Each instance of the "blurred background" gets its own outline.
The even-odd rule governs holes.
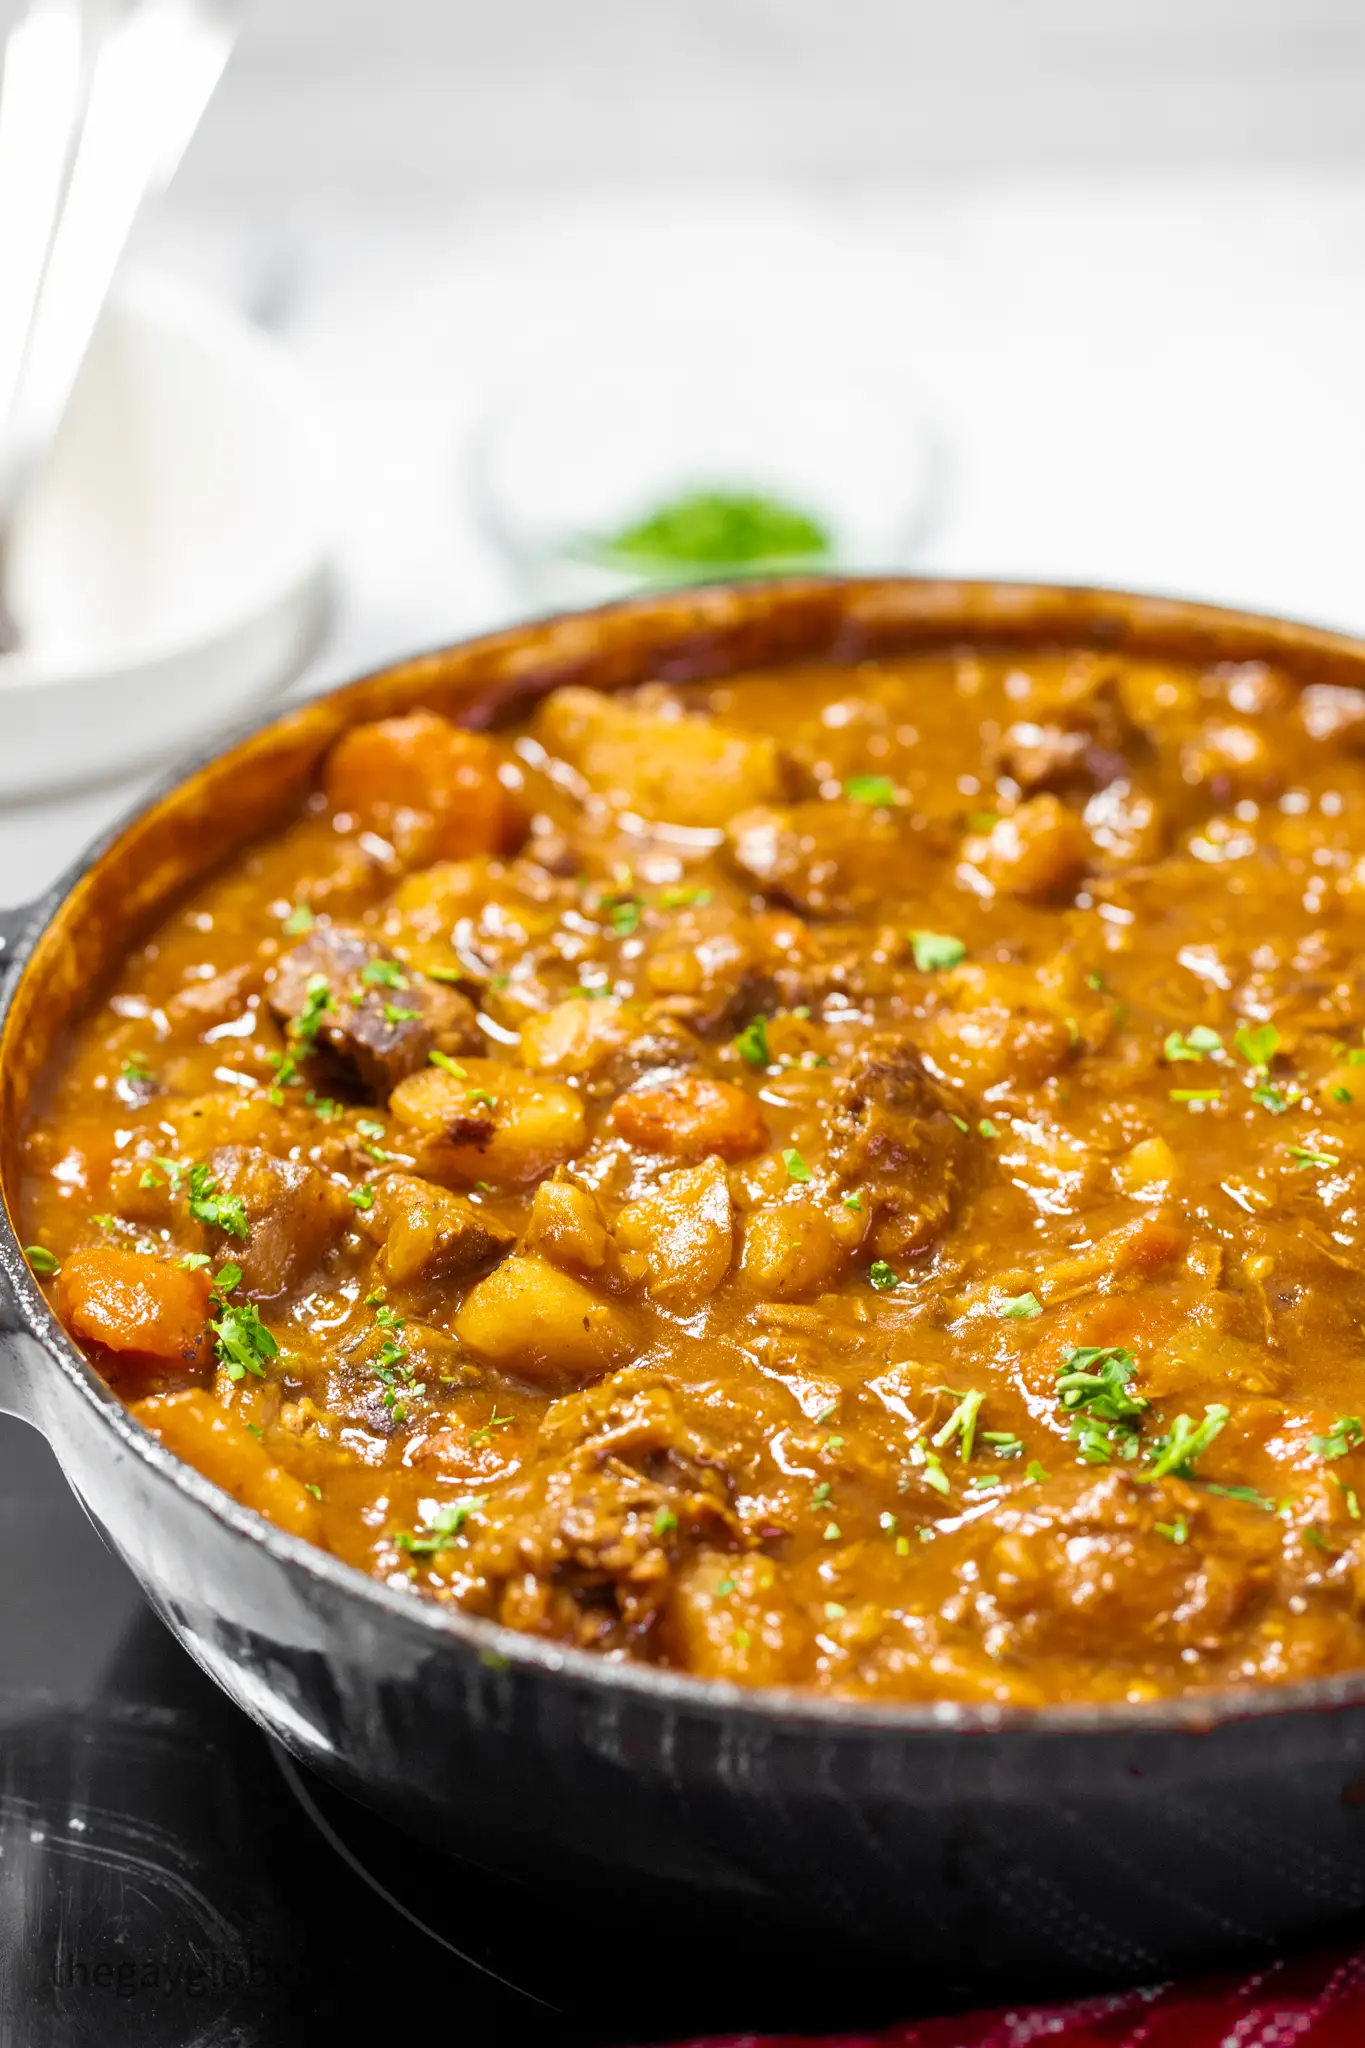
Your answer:
[[[847,565],[1117,583],[1214,598],[1365,630],[1365,350],[1365,10],[1357,0],[688,0],[498,0],[257,0],[173,185],[138,227],[131,258],[258,325],[290,352],[317,437],[335,600],[323,638],[290,688],[310,690],[389,656],[598,590],[550,572],[557,542],[637,516],[678,482],[705,483],[727,453],[834,527]],[[0,802],[6,898],[30,896],[138,786],[130,780],[55,797],[20,790]],[[232,503],[234,534],[258,517],[247,490]],[[175,444],[193,462],[194,418]]]

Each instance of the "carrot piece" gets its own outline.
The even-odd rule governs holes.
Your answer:
[[[359,726],[344,735],[333,749],[324,772],[325,793],[334,810],[352,815],[360,825],[387,832],[400,812],[430,818],[434,828],[421,844],[424,859],[456,860],[504,849],[513,841],[521,814],[499,777],[499,752],[491,740],[432,713],[420,712]]]
[[[240,1418],[222,1407],[206,1390],[196,1388],[148,1397],[132,1405],[132,1413],[175,1454],[240,1501],[289,1532],[317,1541],[320,1521],[318,1507],[301,1482],[274,1460],[268,1448],[252,1434]]]
[[[57,1283],[57,1304],[62,1320],[79,1340],[161,1363],[197,1364],[204,1357],[210,1281],[205,1272],[187,1270],[151,1256],[111,1246],[98,1246],[72,1252],[65,1260]]]
[[[768,1139],[767,1127],[757,1104],[747,1092],[732,1084],[702,1076],[684,1076],[663,1086],[626,1094],[617,1101],[611,1117],[615,1129],[628,1143],[650,1151],[688,1157],[714,1155],[733,1161],[763,1149]]]

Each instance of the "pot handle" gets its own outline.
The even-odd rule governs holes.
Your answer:
[[[31,1404],[27,1398],[28,1387],[27,1356],[33,1343],[13,1296],[3,1253],[4,1248],[0,1245],[0,1412],[28,1421],[34,1420]],[[25,905],[10,909],[0,908],[0,981],[4,978],[10,958],[33,915],[33,906]]]

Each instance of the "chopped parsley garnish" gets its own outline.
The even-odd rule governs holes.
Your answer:
[[[1360,1445],[1365,1434],[1361,1419],[1355,1416],[1343,1416],[1333,1422],[1327,1434],[1309,1436],[1309,1447],[1318,1457],[1333,1461],[1341,1458]]]
[[[1156,1532],[1167,1540],[1177,1545],[1183,1545],[1188,1539],[1188,1526],[1184,1516],[1179,1516],[1171,1523],[1155,1522],[1153,1526]]]
[[[998,1135],[997,1125],[990,1118],[981,1118],[978,1123],[978,1133],[984,1138],[991,1139]]]
[[[440,1050],[432,1049],[428,1055],[429,1063],[457,1078],[463,1079],[467,1078],[466,1070],[453,1058]]]
[[[673,885],[660,890],[659,902],[663,909],[674,909],[688,907],[703,907],[712,900],[712,892],[709,888],[695,886]]]
[[[1301,1170],[1313,1168],[1330,1169],[1337,1167],[1340,1163],[1339,1155],[1317,1151],[1303,1145],[1294,1145],[1289,1148],[1291,1157],[1296,1167]]]
[[[1276,1512],[1276,1503],[1253,1487],[1242,1485],[1224,1485],[1206,1481],[1202,1483],[1207,1492],[1251,1505],[1271,1513]]]
[[[1000,1305],[999,1313],[1002,1317],[1016,1319],[1034,1319],[1043,1313],[1042,1305],[1032,1291],[1026,1291],[1017,1296],[1006,1300]]]
[[[311,1109],[320,1118],[325,1121],[336,1121],[341,1119],[344,1113],[341,1104],[334,1099],[317,1095],[314,1091],[308,1091],[304,1098],[305,1106]]]
[[[383,1139],[386,1134],[386,1127],[381,1123],[373,1119],[363,1118],[357,1120],[356,1128],[359,1136],[372,1142],[377,1142]]]
[[[678,1519],[675,1512],[666,1506],[661,1506],[655,1513],[652,1525],[653,1533],[658,1537],[678,1529]]]
[[[439,1509],[427,1517],[422,1531],[416,1533],[400,1532],[393,1537],[396,1546],[414,1556],[432,1555],[452,1547],[470,1516],[487,1506],[487,1495],[466,1498]]]
[[[613,900],[610,904],[609,919],[614,934],[619,937],[628,937],[635,934],[639,926],[643,902],[637,897],[631,896]]]
[[[859,774],[847,778],[844,784],[845,795],[852,801],[875,807],[887,807],[896,803],[896,786],[889,776],[874,774]]]
[[[201,1253],[191,1252],[184,1255],[178,1262],[179,1266],[183,1269],[193,1271],[200,1270],[207,1266],[210,1262],[208,1255]]]
[[[511,1425],[515,1419],[512,1415],[499,1415],[495,1405],[493,1411],[487,1421],[471,1432],[468,1441],[471,1447],[489,1440],[494,1431]]]
[[[325,976],[319,973],[311,976],[306,985],[304,1005],[298,1014],[290,1020],[287,1029],[289,1037],[302,1047],[310,1047],[316,1039],[324,1017],[334,1006],[331,992]]]
[[[817,1507],[825,1505],[829,1501],[832,1490],[831,1481],[822,1481],[816,1487],[812,1495],[812,1506]]]
[[[164,1184],[151,1167],[146,1167],[140,1175],[138,1184],[141,1189],[152,1189],[160,1187]]]
[[[1094,992],[1102,994],[1107,992],[1107,986],[1104,975],[1097,971],[1089,971],[1085,977],[1086,985]]]
[[[37,1244],[24,1247],[25,1255],[33,1271],[38,1275],[48,1277],[56,1275],[60,1270],[60,1263],[52,1252],[43,1246]]]
[[[497,1097],[487,1090],[476,1088],[466,1089],[466,1101],[473,1103],[486,1105],[490,1110],[495,1110],[497,1106]]]
[[[960,1132],[965,1135],[970,1135],[970,1126],[966,1119],[957,1114],[949,1112],[950,1119]]]
[[[1164,1040],[1163,1053],[1167,1062],[1198,1061],[1222,1052],[1222,1038],[1219,1032],[1207,1026],[1197,1025],[1186,1034],[1174,1029]]]
[[[1024,1447],[1022,1440],[1010,1432],[991,1431],[981,1433],[981,1441],[992,1449],[999,1458],[1012,1458],[1021,1454]]]
[[[232,1304],[219,1300],[220,1315],[209,1323],[214,1334],[217,1355],[229,1379],[239,1381],[248,1373],[264,1378],[266,1362],[276,1356],[278,1348],[275,1338],[261,1322],[258,1311],[253,1304]]]
[[[1267,1083],[1255,1088],[1252,1092],[1252,1100],[1275,1115],[1283,1114],[1301,1098],[1301,1090],[1292,1082],[1286,1089]],[[1334,1099],[1350,1100],[1349,1091],[1333,1089]]]
[[[361,982],[368,987],[382,987],[394,990],[401,990],[409,987],[408,979],[398,962],[385,959],[374,959],[366,964],[361,973]]]
[[[583,552],[609,564],[621,564],[643,575],[683,573],[825,558],[832,552],[832,538],[825,526],[805,510],[763,494],[717,489],[693,492],[671,500],[638,521],[585,544]]]
[[[1329,1092],[1333,1101],[1340,1104],[1351,1103],[1354,1099],[1350,1090],[1339,1084],[1332,1086]],[[1263,1092],[1271,1091],[1256,1091],[1255,1099],[1260,1100]]]
[[[757,1069],[766,1068],[770,1063],[770,1055],[766,1019],[761,1015],[753,1018],[736,1036],[734,1042],[736,1049],[747,1063]]]
[[[786,1148],[782,1154],[784,1166],[790,1178],[798,1183],[809,1183],[812,1178],[811,1171],[800,1152],[794,1148]]]
[[[1199,1090],[1187,1089],[1170,1089],[1169,1096],[1171,1101],[1193,1107],[1221,1101],[1223,1092],[1220,1088]]]
[[[232,1236],[245,1240],[249,1238],[250,1230],[243,1199],[239,1195],[218,1192],[218,1180],[206,1163],[198,1162],[189,1169],[188,1210],[193,1218],[209,1227],[221,1229]]]
[[[909,934],[915,968],[926,973],[953,969],[964,959],[967,949],[965,943],[956,937],[927,930],[915,930]]]
[[[407,1006],[402,1006],[386,1002],[383,1006],[382,1013],[385,1022],[393,1026],[417,1020],[420,1014],[418,1010]]]
[[[320,1486],[312,1482],[305,1482],[305,1489],[320,1503],[322,1499],[322,1494]]]
[[[1258,1071],[1265,1071],[1280,1045],[1280,1033],[1272,1023],[1256,1026],[1241,1025],[1234,1036],[1234,1046],[1251,1067]]]
[[[372,1185],[365,1184],[349,1189],[347,1198],[356,1209],[365,1212],[373,1208],[375,1200],[375,1191]]]
[[[1027,1466],[1025,1475],[1027,1480],[1036,1483],[1042,1483],[1046,1481],[1048,1476],[1044,1468],[1038,1460],[1031,1460]]]
[[[944,1449],[956,1437],[958,1441],[958,1456],[963,1463],[969,1461],[972,1455],[978,1418],[985,1399],[983,1391],[971,1390],[958,1398],[958,1403],[946,1421],[931,1437],[931,1442],[936,1449]],[[937,1388],[936,1392],[954,1393],[952,1389]]]
[[[897,1285],[898,1277],[892,1267],[885,1260],[878,1260],[873,1262],[869,1268],[868,1278],[873,1288],[879,1291],[889,1290]]]
[[[843,1207],[855,1213],[862,1213],[862,1203],[860,1195],[855,1192],[843,1195],[842,1199]]]
[[[986,1491],[998,1487],[1001,1483],[1000,1475],[973,1475],[967,1480],[968,1491]]]
[[[375,1309],[375,1320],[380,1327],[387,1330],[394,1330],[403,1328],[407,1319],[387,1303],[379,1303]]]
[[[1156,1455],[1152,1464],[1137,1475],[1140,1480],[1152,1482],[1171,1475],[1189,1478],[1194,1461],[1206,1451],[1221,1432],[1229,1418],[1229,1410],[1224,1404],[1208,1404],[1205,1409],[1205,1420],[1196,1426],[1186,1414],[1177,1415],[1167,1436],[1158,1439],[1154,1447]]]
[[[120,1071],[121,1078],[135,1084],[149,1084],[155,1079],[152,1071],[144,1065],[129,1057],[123,1062]]]
[[[1083,1461],[1094,1464],[1111,1464],[1116,1457],[1131,1461],[1137,1454],[1140,1419],[1150,1405],[1144,1397],[1128,1392],[1136,1367],[1132,1353],[1121,1347],[1077,1347],[1065,1353],[1057,1382],[1057,1394],[1063,1408],[1072,1414],[1071,1436],[1077,1441]]]
[[[826,1524],[822,1533],[825,1541],[838,1541],[842,1533],[838,1523],[831,1521]]]
[[[948,1496],[951,1490],[950,1483],[936,1450],[919,1443],[910,1445],[908,1456],[911,1464],[920,1469],[925,1483],[941,1495]]]
[[[293,906],[284,921],[282,928],[284,933],[289,936],[300,936],[309,932],[314,928],[315,920],[313,912],[307,904],[300,903]]]

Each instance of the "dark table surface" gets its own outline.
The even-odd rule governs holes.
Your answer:
[[[24,1426],[0,1416],[0,2043],[17,2048],[294,2048],[442,2019],[442,2035],[456,2043],[581,2044],[660,2042],[703,2030],[863,2026],[904,2015],[916,2001],[891,1959],[821,1952],[820,1944],[708,1921],[631,1920],[628,1904],[537,1893],[469,1863],[430,1854],[296,1769],[197,1668],[153,1614],[69,1491],[44,1441]]]

